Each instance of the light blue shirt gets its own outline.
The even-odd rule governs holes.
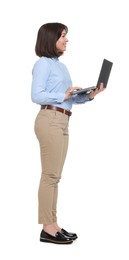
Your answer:
[[[90,100],[86,94],[80,95],[75,95],[71,98],[64,101],[66,89],[67,90],[71,85],[72,87],[72,81],[69,72],[67,68],[64,64],[60,62],[58,58],[52,58],[42,57],[38,59],[34,65],[32,72],[32,77],[31,96],[32,102],[42,105],[50,105],[60,107],[69,110],[71,110],[73,104],[78,104],[86,102]]]

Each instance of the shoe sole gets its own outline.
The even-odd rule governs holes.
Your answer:
[[[45,242],[57,244],[70,244],[74,241],[73,240],[69,241],[56,241],[44,238],[40,238],[40,242]]]

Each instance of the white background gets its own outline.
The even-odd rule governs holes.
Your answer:
[[[0,48],[0,133],[0,241],[0,248],[1,259],[44,259],[45,255],[49,259],[59,259],[116,260],[129,260],[129,164],[128,160],[129,150],[129,136],[128,117],[129,105],[128,101],[129,85],[128,75],[129,47],[128,27],[129,21],[128,9],[126,0],[96,0],[62,1],[56,0],[52,1],[36,0],[29,1],[3,0],[0,5],[0,31],[1,35]],[[70,120],[70,140],[68,154],[59,188],[58,213],[58,221],[63,228],[77,233],[79,237],[72,245],[64,246],[39,243],[39,235],[42,227],[38,225],[37,206],[37,193],[41,170],[38,144],[33,129],[34,121],[40,106],[31,102],[30,96],[31,82],[32,77],[31,73],[33,65],[37,58],[34,52],[36,38],[39,27],[46,22],[61,22],[67,25],[69,29],[68,37],[69,41],[67,51],[61,59],[67,66],[71,74],[74,84],[83,87],[95,85],[103,58],[113,61],[113,67],[107,89],[92,101],[84,105],[74,106],[72,110],[73,114]]]

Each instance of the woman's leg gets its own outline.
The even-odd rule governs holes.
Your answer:
[[[42,165],[42,173],[39,188],[39,223],[49,227],[56,221],[56,209],[57,199],[58,187],[58,183],[61,177],[61,172],[65,158],[67,149],[68,141],[68,136],[65,132],[68,125],[68,120],[67,116],[58,112],[51,111],[45,110],[41,110],[38,115],[35,124],[35,131],[40,144],[41,159]]]
[[[61,176],[65,160],[67,154],[68,146],[68,133],[66,134],[65,132],[63,135],[64,142],[63,140],[63,149],[62,149],[63,151],[61,159],[61,162],[59,170],[60,177],[61,179]],[[53,218],[53,223],[57,223],[57,207],[56,209],[57,205],[58,190],[58,186],[56,187],[55,187],[53,199],[53,206],[52,210]]]

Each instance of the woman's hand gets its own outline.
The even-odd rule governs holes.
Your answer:
[[[105,90],[103,83],[101,83],[99,87],[94,90],[91,91],[88,95],[89,99],[93,99],[96,95]]]
[[[71,98],[74,94],[72,92],[76,90],[80,90],[82,88],[80,87],[74,86],[76,87],[69,87],[65,93],[65,99],[67,99]]]

